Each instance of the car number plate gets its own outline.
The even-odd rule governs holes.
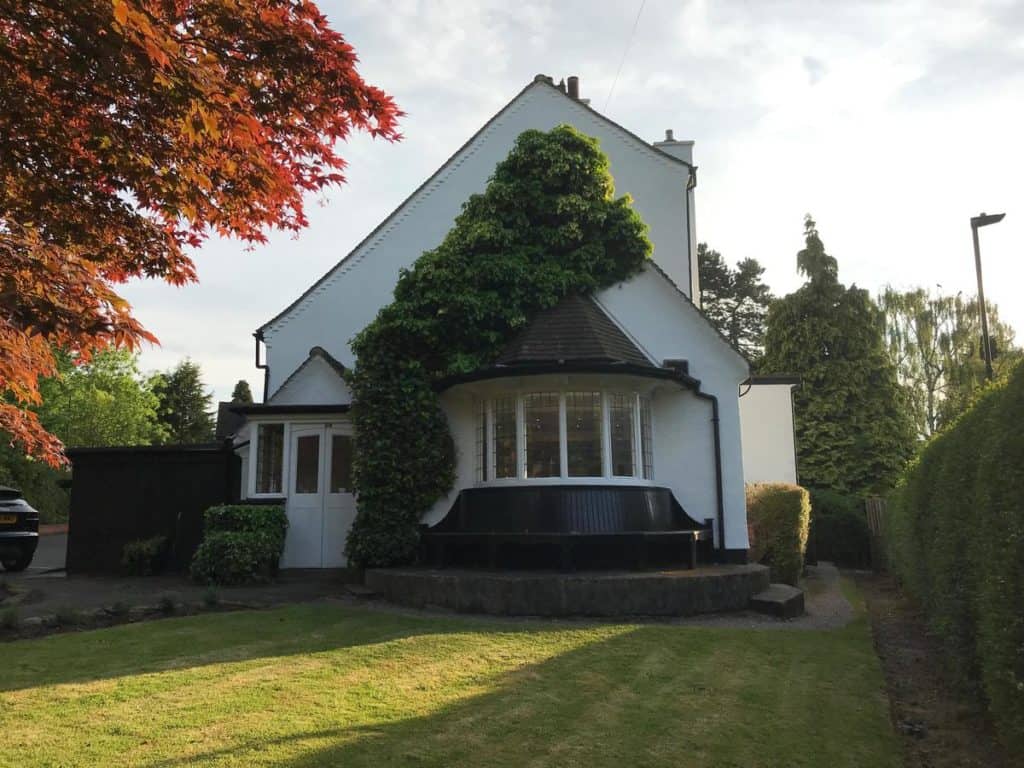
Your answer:
[[[18,518],[16,515],[4,514],[0,516],[0,524],[13,524],[17,522]]]

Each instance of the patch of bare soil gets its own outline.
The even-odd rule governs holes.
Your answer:
[[[892,722],[903,743],[906,768],[1009,768],[1015,764],[997,742],[992,726],[983,711],[960,695],[943,671],[941,650],[935,640],[927,633],[924,618],[908,599],[902,595],[892,578],[863,574],[857,576],[857,582],[865,596],[872,624],[875,647],[883,666],[891,708]]]

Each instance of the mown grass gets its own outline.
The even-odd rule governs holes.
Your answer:
[[[863,614],[846,629],[832,632],[739,630],[628,624],[582,625],[495,622],[397,615],[325,604],[309,604],[262,612],[211,614],[5,644],[0,679],[0,765],[180,766],[189,765],[374,766],[806,766],[899,766],[899,749],[888,720],[881,673]]]

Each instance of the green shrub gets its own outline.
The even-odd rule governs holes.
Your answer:
[[[751,559],[770,565],[772,581],[796,585],[802,571],[808,536],[810,513],[810,502],[807,490],[797,485],[784,483],[757,483],[746,486],[746,498],[748,522],[753,532]]]
[[[7,630],[13,630],[17,629],[20,621],[18,610],[16,607],[12,606],[4,609],[0,615],[0,627]]]
[[[82,620],[82,616],[77,609],[68,605],[62,605],[57,608],[54,617],[55,621],[59,626],[66,627],[78,625]]]
[[[175,613],[177,608],[177,602],[174,595],[165,593],[159,596],[157,606],[159,611],[164,614],[171,615]]]
[[[213,586],[209,586],[204,592],[202,598],[203,606],[209,609],[215,608],[219,605],[220,601],[219,593],[217,591]]]
[[[274,575],[283,549],[287,527],[287,518],[283,507],[256,505],[225,505],[208,509],[204,516],[204,537],[193,558],[191,565],[191,576],[198,581],[209,584],[236,584],[254,581],[267,581]]]
[[[863,499],[857,496],[844,494],[826,489],[809,489],[811,508],[809,547],[815,559],[828,561],[844,567],[864,568],[871,566],[871,536],[866,517]]]
[[[987,704],[1002,737],[1013,749],[1024,751],[1024,499],[1024,366],[1020,364],[1002,381],[987,388],[967,413],[926,445],[916,462],[908,469],[884,516],[889,561],[909,592],[921,603],[930,625],[948,652],[950,669]]]
[[[147,576],[156,574],[163,570],[166,560],[168,540],[166,536],[155,536],[150,538],[127,543],[123,546],[121,565],[129,575],[140,576]]]
[[[54,469],[45,463],[28,458],[21,452],[0,440],[0,485],[7,485],[20,489],[27,502],[40,513],[40,524],[67,523],[70,498],[68,486],[71,475],[67,470]]]

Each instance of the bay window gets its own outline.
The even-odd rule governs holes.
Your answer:
[[[603,475],[602,454],[602,412],[600,392],[566,392],[565,397],[567,465],[567,474],[571,477],[598,477]]]
[[[653,480],[653,446],[650,398],[635,392],[594,388],[589,390],[541,391],[503,394],[478,401],[477,416],[476,481],[573,479]]]
[[[525,437],[525,478],[560,477],[560,410],[558,393],[533,393],[523,396],[523,421]]]

